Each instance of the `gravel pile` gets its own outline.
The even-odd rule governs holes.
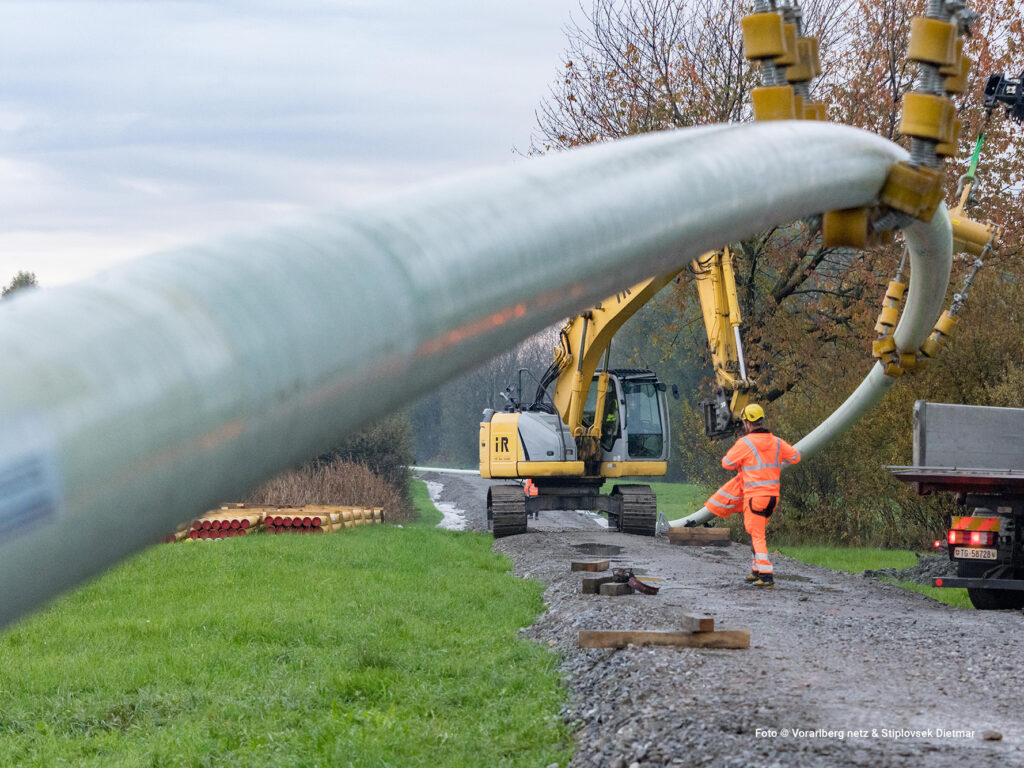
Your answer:
[[[955,608],[893,585],[774,556],[777,589],[764,593],[741,582],[749,565],[749,549],[742,546],[695,548],[671,546],[664,540],[593,530],[532,532],[495,541],[495,550],[511,557],[516,575],[543,581],[548,610],[521,634],[561,653],[571,701],[563,716],[576,730],[579,746],[572,767],[739,766],[998,766],[1024,764],[1024,689],[1006,663],[1024,653],[1024,619],[1020,612],[978,612]],[[752,648],[745,650],[659,649],[590,650],[577,647],[580,629],[677,629],[681,612],[713,615],[718,629],[749,629]],[[582,573],[569,571],[571,560],[587,558],[592,544],[621,546],[611,562],[660,579],[661,594],[612,597],[581,594]],[[462,497],[451,500],[468,513],[482,506],[487,483],[459,478]],[[1003,734],[1001,741],[983,740],[985,730]]]
[[[946,553],[931,555],[918,555],[918,564],[905,569],[899,569],[889,568],[873,570],[864,570],[863,576],[871,578],[888,577],[901,581],[907,581],[924,585],[932,585],[934,578],[938,578],[957,575],[957,568],[955,563],[951,561]]]

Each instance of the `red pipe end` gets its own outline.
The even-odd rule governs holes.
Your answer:
[[[251,524],[248,519],[243,519],[239,521],[239,526],[243,531],[249,528]]]
[[[212,522],[209,520],[203,520],[202,523],[202,529],[205,530],[210,530],[212,527]]]

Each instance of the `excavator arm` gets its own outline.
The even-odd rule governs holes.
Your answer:
[[[538,404],[542,401],[549,386],[554,382],[553,405],[583,451],[595,450],[601,431],[600,417],[596,416],[590,424],[585,423],[584,410],[595,375],[603,361],[603,370],[597,379],[595,414],[603,414],[608,387],[608,362],[611,341],[622,325],[681,272],[674,271],[638,283],[614,295],[567,321],[560,332],[553,362],[542,378],[535,399]],[[701,402],[704,413],[706,433],[714,437],[734,434],[739,413],[746,404],[755,384],[747,377],[739,330],[741,316],[738,303],[731,252],[726,248],[721,251],[709,252],[694,260],[690,266],[697,285],[717,386],[713,397]]]
[[[595,414],[603,414],[609,379],[607,372],[611,340],[624,323],[680,273],[673,272],[645,280],[619,292],[567,321],[560,332],[553,362],[543,376],[538,388],[536,399],[540,403],[550,383],[555,382],[553,398],[554,406],[576,440],[584,459],[592,458],[589,454],[596,454],[601,434],[600,416],[596,416],[591,424],[584,424],[584,410],[598,366],[603,363],[603,371],[598,378]]]
[[[704,419],[706,435],[713,438],[732,436],[738,426],[739,414],[748,402],[750,393],[756,385],[747,375],[740,333],[741,316],[736,289],[732,253],[727,247],[719,251],[706,253],[694,260],[691,266],[697,287],[717,385],[712,397],[700,402]]]

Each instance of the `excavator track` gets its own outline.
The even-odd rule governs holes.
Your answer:
[[[492,485],[488,491],[487,502],[487,514],[491,529],[495,538],[519,534],[527,532],[527,522],[526,501],[523,488],[518,485]]]
[[[656,531],[657,515],[656,496],[650,487],[646,485],[616,485],[612,491],[612,497],[619,497],[621,501],[621,512],[619,518],[619,529],[624,533],[646,536],[655,536]]]

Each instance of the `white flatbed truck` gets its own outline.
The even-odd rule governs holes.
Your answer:
[[[963,514],[953,515],[946,536],[949,556],[957,566],[957,576],[935,578],[936,587],[965,588],[976,609],[1019,609],[1024,607],[1024,409],[947,404],[916,401],[914,411],[914,433],[913,466],[888,467],[898,479],[915,483],[918,493],[952,492],[963,509]]]

